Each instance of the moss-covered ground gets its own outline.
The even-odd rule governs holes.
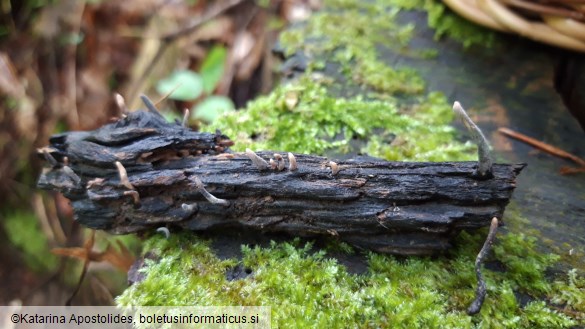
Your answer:
[[[524,220],[517,210],[505,216],[509,229],[499,234],[485,270],[488,292],[486,301],[479,315],[468,316],[465,310],[474,297],[475,285],[474,261],[487,232],[463,233],[455,240],[455,247],[446,254],[433,257],[403,258],[366,252],[368,270],[362,274],[351,274],[336,260],[327,256],[327,250],[315,248],[310,243],[297,239],[261,247],[242,246],[242,259],[219,259],[210,247],[210,242],[191,233],[175,233],[169,239],[156,235],[145,241],[144,252],[157,255],[142,268],[146,278],[127,289],[116,301],[121,305],[272,305],[272,324],[280,328],[567,328],[585,322],[585,276],[576,270],[553,274],[546,271],[558,261],[558,256],[542,253],[537,246],[537,233],[520,233]],[[220,129],[237,142],[234,149],[267,149],[322,154],[365,153],[390,160],[443,161],[467,160],[474,158],[472,145],[458,141],[455,130],[450,126],[452,119],[450,105],[443,95],[426,91],[424,83],[412,69],[399,69],[388,66],[379,58],[378,46],[408,52],[406,45],[415,26],[399,26],[393,21],[399,1],[372,1],[336,0],[326,2],[326,10],[313,15],[306,25],[283,35],[283,43],[290,54],[302,49],[312,60],[309,70],[299,78],[250,103],[245,109],[223,116],[206,130]],[[454,31],[463,31],[437,2],[424,1],[419,4],[431,12],[429,18],[439,32],[460,38],[464,44],[484,43],[494,36],[484,31],[461,35]],[[339,67],[339,72],[362,96],[345,97],[333,92],[338,87],[320,71],[324,54]],[[228,280],[225,273],[239,264],[251,270],[251,275],[237,280]],[[361,253],[344,244],[333,244],[335,249],[348,253]]]
[[[501,235],[495,246],[493,258],[501,269],[497,271],[484,270],[488,286],[488,297],[479,316],[468,316],[465,310],[474,297],[475,278],[473,260],[482,243],[483,235],[462,233],[457,239],[457,246],[450,254],[434,258],[401,258],[373,253],[367,253],[368,272],[360,275],[351,274],[334,259],[325,257],[325,250],[314,251],[309,243],[303,243],[297,239],[282,243],[274,243],[268,247],[242,247],[242,264],[251,271],[251,275],[243,279],[228,281],[225,272],[239,264],[237,259],[221,260],[214,255],[209,242],[189,233],[175,234],[168,240],[161,236],[153,236],[144,248],[160,257],[155,260],[148,260],[143,270],[147,275],[145,280],[132,286],[117,300],[119,305],[267,305],[272,306],[272,324],[279,328],[360,328],[373,327],[402,328],[501,328],[560,328],[572,326],[583,320],[585,279],[572,271],[567,279],[548,280],[544,270],[556,261],[556,256],[535,251],[536,238],[518,234]],[[343,245],[339,249],[354,252],[349,246]],[[526,302],[516,296],[526,296]]]

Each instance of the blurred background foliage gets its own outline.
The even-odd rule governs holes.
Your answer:
[[[40,192],[34,188],[42,165],[35,149],[46,145],[50,135],[61,131],[94,129],[120,115],[122,110],[116,104],[114,93],[124,95],[128,109],[139,108],[138,96],[143,93],[153,99],[168,119],[182,118],[184,109],[190,109],[189,124],[196,130],[201,122],[210,123],[220,114],[245,105],[248,100],[271,89],[274,83],[275,58],[271,54],[271,47],[282,27],[305,19],[321,5],[318,0],[228,0],[224,1],[166,0],[103,1],[97,0],[33,0],[15,1],[1,0],[0,5],[0,178],[0,260],[0,305],[12,302],[41,305],[61,305],[74,293],[80,276],[88,271],[72,304],[113,304],[112,296],[121,292],[126,285],[126,272],[140,246],[135,236],[111,237],[103,233],[91,233],[75,224],[68,201],[58,194]]]

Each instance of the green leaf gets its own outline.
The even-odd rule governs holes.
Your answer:
[[[196,106],[195,106],[193,110],[195,118],[202,120],[209,123],[213,122],[222,114],[228,112],[234,111],[235,107],[232,101],[228,98],[224,96],[209,96]]]
[[[221,46],[214,46],[208,54],[203,63],[200,71],[201,77],[203,81],[203,87],[206,93],[212,93],[217,86],[218,82],[219,82],[224,71],[224,68],[227,55],[227,52],[225,48]]]
[[[167,122],[173,123],[178,121],[179,122],[183,121],[182,120],[182,116],[172,111],[160,111],[160,112],[163,116]]]
[[[199,74],[190,70],[179,70],[174,72],[168,77],[159,81],[156,86],[156,89],[159,94],[164,95],[171,93],[168,97],[171,99],[184,101],[195,100],[200,96],[203,90],[203,83]]]

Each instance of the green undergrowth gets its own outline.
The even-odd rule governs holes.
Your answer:
[[[11,213],[5,216],[2,223],[10,244],[17,248],[27,266],[33,270],[40,273],[54,270],[58,266],[58,261],[57,257],[50,253],[50,249],[46,235],[42,230],[34,213],[21,211]]]
[[[585,277],[572,270],[567,277],[548,279],[544,272],[559,258],[551,254],[542,254],[535,251],[536,239],[522,234],[500,234],[494,246],[493,256],[487,261],[497,265],[497,270],[484,269],[488,291],[488,296],[480,313],[475,316],[468,316],[465,311],[474,298],[475,284],[474,259],[485,238],[485,232],[470,234],[464,232],[455,241],[456,247],[448,254],[434,258],[424,257],[402,258],[370,252],[366,253],[368,271],[362,275],[350,274],[336,259],[327,257],[326,250],[315,250],[310,243],[295,239],[262,247],[242,246],[243,259],[218,260],[210,246],[210,242],[190,233],[173,234],[168,240],[158,235],[146,240],[144,252],[156,256],[157,260],[147,260],[143,271],[147,278],[127,289],[117,300],[118,305],[198,305],[202,306],[225,305],[263,305],[272,307],[272,325],[278,328],[476,328],[565,328],[573,326],[584,320]],[[226,280],[226,271],[240,263],[252,272],[250,276],[232,281]],[[349,253],[359,253],[341,242],[335,251],[344,250]],[[524,302],[516,296],[524,296]]]
[[[408,105],[401,105],[394,99],[378,100],[367,100],[359,96],[351,98],[337,97],[329,94],[326,87],[305,76],[298,81],[278,88],[268,95],[260,97],[250,103],[246,109],[223,116],[213,125],[205,128],[210,131],[220,130],[235,141],[234,150],[241,151],[250,148],[257,150],[276,150],[316,154],[357,152],[389,160],[436,161],[453,161],[474,159],[472,144],[454,141],[455,131],[449,124],[453,119],[452,111],[444,96],[438,93],[432,93],[417,98],[418,102]]]

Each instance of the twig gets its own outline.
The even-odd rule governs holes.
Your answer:
[[[71,306],[72,301],[80,290],[81,286],[86,275],[88,271],[89,266],[91,262],[89,255],[91,254],[94,245],[95,239],[95,230],[91,230],[91,234],[88,240],[84,243],[83,250],[85,256],[82,271],[80,275],[76,286],[74,290],[70,296],[65,303],[65,306]],[[56,249],[53,249],[54,254]]]
[[[476,290],[476,297],[467,310],[468,315],[473,315],[479,313],[484,302],[487,291],[486,283],[481,272],[481,265],[485,257],[489,252],[497,231],[498,225],[498,219],[494,216],[491,222],[489,233],[487,237],[482,248],[477,256],[475,263],[475,270],[478,283],[478,286]]]
[[[171,42],[181,37],[189,34],[196,30],[200,26],[206,22],[214,18],[229,9],[235,6],[244,1],[245,0],[227,0],[219,3],[215,6],[202,15],[190,22],[188,25],[181,28],[164,36],[162,39],[165,42]]]
[[[585,166],[576,168],[563,166],[559,171],[562,175],[566,175],[573,174],[581,173],[585,172]]]
[[[549,144],[542,142],[530,137],[507,128],[499,128],[498,131],[503,134],[507,136],[521,141],[546,152],[553,155],[571,160],[581,166],[585,166],[585,160],[573,154],[567,152]]]
[[[135,84],[135,88],[129,92],[130,98],[132,100],[138,92],[146,78],[151,74],[156,64],[161,58],[170,44],[179,38],[191,33],[203,24],[218,16],[227,10],[243,2],[245,0],[226,0],[228,1],[220,2],[205,13],[192,21],[188,25],[178,29],[161,37],[161,44],[155,55],[137,80],[139,83]]]

